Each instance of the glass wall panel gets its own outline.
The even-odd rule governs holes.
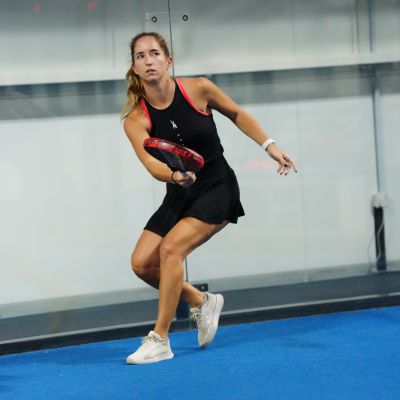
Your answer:
[[[369,273],[375,259],[371,197],[377,190],[375,136],[385,159],[381,168],[389,204],[385,211],[387,256],[392,269],[400,264],[399,242],[398,135],[399,116],[400,1],[345,0],[335,1],[256,0],[223,2],[184,0],[58,1],[50,0],[0,1],[0,221],[0,316],[4,318],[157,298],[157,292],[131,274],[130,254],[147,220],[162,201],[166,185],[153,179],[136,158],[118,117],[125,99],[124,75],[130,63],[129,40],[143,30],[159,32],[168,39],[174,58],[173,73],[178,76],[207,76],[252,114],[280,145],[297,160],[299,174],[278,176],[275,163],[227,118],[214,112],[227,159],[237,174],[246,216],[230,226],[188,257],[188,279],[192,282],[209,282],[211,290],[229,290]],[[49,333],[61,333],[65,322],[49,316]],[[372,96],[378,81],[378,97]]]
[[[0,305],[2,318],[104,304],[117,303],[141,298],[140,290],[144,290],[144,297],[154,297],[143,282],[133,276],[130,264],[130,254],[147,218],[156,208],[155,183],[137,159],[123,131],[119,116],[125,99],[124,75],[129,65],[129,41],[134,34],[145,29],[145,12],[140,1],[121,1],[117,7],[106,1],[88,2],[38,1],[0,2],[0,40],[3,58],[0,65],[0,179],[2,186],[0,193],[0,258],[1,262]]]
[[[193,74],[208,74],[265,70],[289,69],[318,66],[348,65],[392,59],[399,54],[399,45],[397,40],[399,4],[395,1],[344,0],[336,1],[320,1],[316,0],[298,1],[291,0],[277,1],[251,0],[247,2],[232,2],[228,4],[209,1],[200,2],[181,0],[172,0],[171,5],[173,28],[173,36],[176,74],[180,75]],[[374,52],[371,53],[371,37],[374,42]],[[186,23],[181,21],[187,15]]]
[[[311,271],[326,268],[327,277],[331,267],[351,267],[336,273],[368,272],[374,258],[374,232],[370,201],[377,189],[372,94],[373,72],[368,68],[344,67],[349,62],[357,63],[361,55],[371,55],[370,37],[380,17],[368,13],[377,11],[366,1],[251,2],[250,6],[237,2],[228,7],[210,2],[201,3],[176,0],[170,3],[173,15],[188,15],[187,24],[172,24],[176,75],[206,74],[259,120],[269,135],[278,138],[281,145],[299,161],[300,175],[285,177],[285,182],[270,174],[274,166],[231,122],[220,116],[216,116],[227,157],[237,173],[247,214],[236,226],[231,227],[189,257],[189,278],[195,281],[215,278],[222,286],[227,276],[235,278],[228,285],[266,284],[259,274],[279,274],[296,271],[300,274],[288,274],[279,279],[292,280],[310,279]],[[294,68],[293,72],[245,72],[250,71]],[[340,68],[319,68],[328,64],[344,66]],[[242,283],[252,273],[255,279]],[[238,241],[242,246],[231,246]],[[312,69],[300,70],[306,66]]]
[[[284,273],[298,271],[302,273],[280,277],[285,280],[307,279],[307,270],[369,263],[368,248],[373,236],[373,222],[370,210],[370,199],[376,188],[375,162],[370,80],[371,72],[354,69],[341,71],[330,70],[289,73],[261,73],[212,77],[218,85],[257,118],[271,136],[278,138],[279,142],[298,162],[299,174],[285,177],[275,174],[276,164],[226,118],[217,114],[216,120],[228,160],[235,170],[239,180],[246,216],[239,220],[238,226],[229,226],[221,234],[189,256],[190,278],[194,280],[255,275],[256,284],[264,285],[265,281],[258,274]]]
[[[400,2],[397,0],[375,0],[370,2],[372,31],[373,35],[373,51],[379,53],[390,53],[400,56],[400,43],[399,39],[400,35]]]
[[[140,0],[122,0],[117,3],[104,0],[86,1],[24,0],[20,1],[1,1],[0,6],[0,48],[2,49],[0,67],[0,84],[55,82],[112,79],[119,79],[124,72],[128,61],[127,45],[134,30],[141,31],[144,25],[143,11]]]

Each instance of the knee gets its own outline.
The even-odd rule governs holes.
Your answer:
[[[147,276],[152,268],[152,264],[147,258],[140,254],[133,252],[132,256],[131,257],[131,266],[132,270],[139,278],[143,278]]]
[[[169,239],[163,239],[160,245],[160,260],[162,265],[165,261],[172,259],[177,259],[183,261],[184,257],[181,253],[179,249],[179,246],[173,240]]]

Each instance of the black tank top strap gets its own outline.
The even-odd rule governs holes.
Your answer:
[[[205,116],[209,116],[211,113],[210,114],[206,112],[201,111],[192,101],[186,91],[180,79],[178,78],[175,79],[177,86],[184,97],[186,101],[190,104],[193,109],[200,114]]]

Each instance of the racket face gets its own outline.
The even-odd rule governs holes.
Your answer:
[[[182,172],[190,171],[195,172],[199,171],[204,165],[204,160],[201,155],[188,148],[166,140],[157,138],[146,138],[143,144],[146,151],[159,160],[165,163],[173,170],[178,170]]]

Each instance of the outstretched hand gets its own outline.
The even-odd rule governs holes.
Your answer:
[[[280,175],[284,174],[284,176],[288,174],[291,168],[297,173],[297,169],[294,160],[293,160],[285,153],[274,143],[272,143],[268,146],[267,151],[271,158],[278,162],[279,165],[277,171]]]

